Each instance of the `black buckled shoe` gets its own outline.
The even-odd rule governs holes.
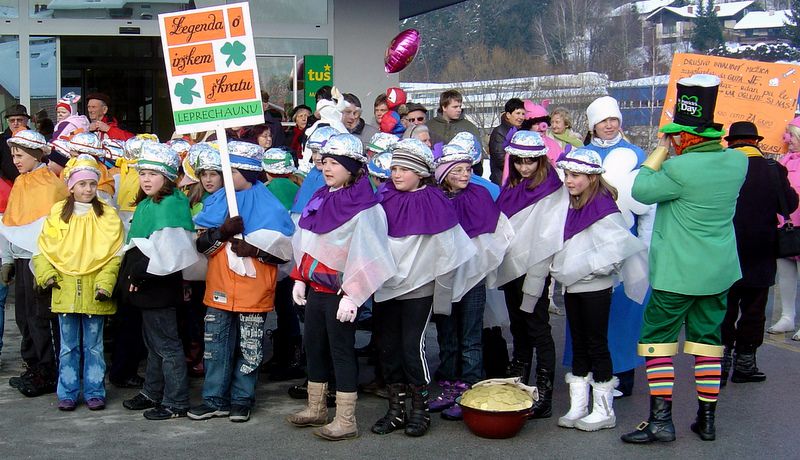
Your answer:
[[[650,396],[650,413],[649,420],[638,425],[635,431],[622,435],[621,440],[627,443],[649,443],[657,441],[660,442],[670,442],[676,439],[674,426],[672,420],[671,412],[672,402],[662,397]]]

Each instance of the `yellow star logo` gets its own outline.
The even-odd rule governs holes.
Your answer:
[[[327,64],[324,66],[324,70],[326,71],[330,71],[331,70],[331,66]]]

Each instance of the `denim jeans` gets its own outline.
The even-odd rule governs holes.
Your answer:
[[[218,409],[228,410],[232,404],[252,408],[255,401],[255,389],[258,378],[258,368],[263,356],[263,337],[267,313],[255,314],[236,313],[213,308],[208,306],[205,318],[205,350],[204,354],[205,378],[202,394],[205,404]]]
[[[61,338],[61,345],[59,357],[59,374],[57,388],[57,395],[59,400],[69,399],[76,402],[80,393],[81,379],[83,377],[83,395],[85,400],[92,398],[105,398],[106,393],[104,383],[106,364],[105,366],[103,340],[104,316],[98,315],[70,314],[58,314]],[[83,368],[81,372],[81,358],[83,358]]]
[[[3,341],[4,330],[5,308],[8,290],[8,285],[4,284],[0,281],[0,355],[2,355]]]
[[[188,381],[186,364],[182,344],[178,335],[176,307],[170,308],[142,309],[142,333],[148,352],[145,380],[142,393],[150,399],[170,408],[179,409],[187,409],[189,405]]]
[[[481,380],[483,375],[482,346],[482,338],[483,318],[486,301],[486,287],[482,281],[465,294],[459,302],[453,304],[451,315],[434,315],[433,318],[436,325],[439,348],[440,366],[435,374],[442,380],[460,380],[466,383],[473,384]]]

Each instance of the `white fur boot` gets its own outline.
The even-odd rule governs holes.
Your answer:
[[[559,427],[571,428],[575,427],[575,423],[580,419],[588,414],[589,390],[591,378],[591,373],[584,377],[580,377],[576,376],[571,373],[567,373],[565,377],[565,382],[569,385],[570,399],[570,409],[567,414],[559,418],[558,423]]]
[[[614,428],[616,425],[616,419],[613,407],[613,391],[617,387],[619,382],[617,377],[612,377],[612,379],[606,382],[599,383],[592,381],[593,397],[592,412],[588,415],[575,422],[575,428],[584,431],[596,431],[606,428]]]

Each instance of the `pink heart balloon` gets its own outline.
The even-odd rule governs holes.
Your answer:
[[[391,42],[385,53],[385,71],[388,73],[395,73],[402,70],[411,63],[418,51],[421,38],[419,32],[415,29],[408,29],[399,33]]]

